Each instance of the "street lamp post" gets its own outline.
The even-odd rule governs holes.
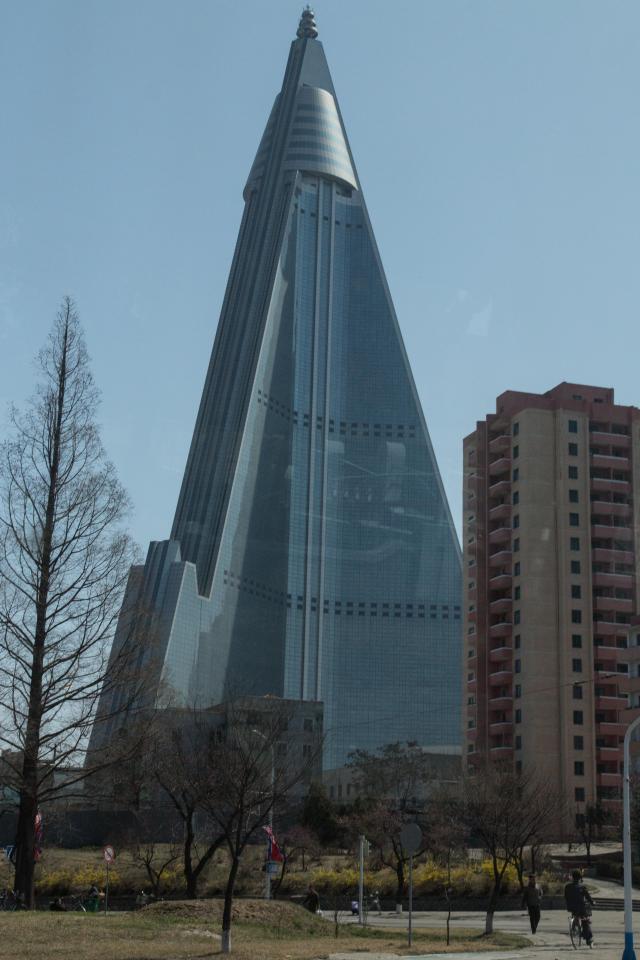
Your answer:
[[[628,726],[624,736],[623,755],[623,852],[624,874],[624,919],[625,927],[623,960],[636,960],[633,942],[633,917],[632,884],[631,831],[630,802],[630,743],[632,731],[640,724],[640,716],[638,716]]]
[[[271,803],[269,813],[268,825],[270,830],[270,835],[269,844],[271,844],[271,839],[273,835],[273,800],[275,789],[275,753],[273,743],[269,744],[271,753]],[[271,861],[267,860],[265,868],[265,879],[264,898],[268,900],[271,899],[271,875],[270,873]],[[256,728],[251,731],[266,742],[268,738]]]

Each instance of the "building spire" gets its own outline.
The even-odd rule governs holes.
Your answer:
[[[307,5],[302,13],[297,31],[297,37],[301,39],[305,38],[316,39],[318,35],[314,11]]]

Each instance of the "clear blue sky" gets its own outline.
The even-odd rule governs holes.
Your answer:
[[[564,379],[616,387],[618,402],[640,404],[638,336],[640,221],[640,6],[635,2],[579,0],[321,0],[316,15],[431,434],[456,521],[461,503],[461,440],[505,388],[543,391]],[[0,37],[0,404],[23,398],[34,387],[32,356],[43,341],[61,296],[69,291],[78,302],[103,400],[101,413],[106,445],[133,500],[132,531],[141,545],[168,536],[242,210],[242,188],[281,77],[302,6],[298,0],[31,0],[4,2]]]

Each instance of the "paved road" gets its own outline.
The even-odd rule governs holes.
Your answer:
[[[536,936],[531,935],[527,916],[519,912],[500,912],[495,915],[495,930],[522,934],[530,938],[531,946],[521,950],[501,952],[415,955],[416,960],[422,955],[429,960],[513,960],[570,960],[573,956],[577,960],[591,958],[599,960],[621,960],[623,949],[624,920],[622,911],[595,911],[592,922],[595,947],[591,951],[585,946],[578,951],[573,950],[568,934],[568,914],[562,910],[544,911]],[[452,917],[452,929],[463,927],[481,929],[484,925],[484,913],[475,911],[455,913]],[[369,915],[370,926],[396,930],[406,929],[407,915],[401,917],[386,913],[381,917]],[[444,927],[447,914],[438,912],[414,913],[414,928]],[[362,960],[362,952],[333,954],[330,960]],[[367,953],[367,960],[394,960],[397,955],[387,954]],[[634,924],[636,940],[640,934],[640,914],[634,914]],[[351,917],[345,922],[353,922]]]

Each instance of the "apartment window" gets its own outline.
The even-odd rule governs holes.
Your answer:
[[[570,551],[580,551],[580,539],[577,537],[571,537],[570,540]]]
[[[573,710],[573,723],[576,725],[583,725],[583,712],[579,710]]]
[[[515,587],[514,592],[514,599],[516,600],[520,600],[521,596],[521,588],[519,585]]]
[[[520,561],[517,561],[514,565],[513,575],[516,576],[520,576]]]
[[[578,432],[578,424],[576,420],[569,420],[568,423],[568,429],[569,433],[577,434]]]
[[[515,768],[516,774],[521,774],[522,772],[522,761],[520,760],[516,760],[515,764]]]
[[[519,422],[515,422],[514,421],[512,430],[513,436],[518,436],[519,434]]]
[[[583,698],[583,689],[581,685],[575,684],[572,689],[573,695],[573,699],[579,700]]]
[[[512,474],[512,479],[514,483],[519,481],[519,468],[514,468]]]
[[[521,643],[521,637],[519,634],[514,636],[514,648],[516,649],[520,649]]]
[[[520,684],[516,684],[514,688],[514,697],[516,698],[520,698],[521,696],[521,686]]]
[[[572,599],[581,599],[581,586],[574,584],[571,587],[571,595]]]
[[[575,575],[579,575],[581,572],[581,566],[580,561],[571,560],[571,574]]]
[[[519,457],[519,445],[515,445],[513,448],[513,458],[515,459]]]
[[[576,609],[572,609],[571,614],[571,619],[572,623],[576,624],[580,624],[582,621],[582,614],[581,610]]]
[[[582,648],[582,635],[572,634],[572,646],[574,649],[578,649]]]
[[[578,735],[573,737],[573,746],[575,750],[584,750],[584,739],[582,735]]]
[[[572,442],[568,444],[568,454],[571,456],[577,456],[578,454],[578,445]]]
[[[514,624],[520,624],[521,620],[520,611],[519,609],[514,611],[514,621],[513,619]]]
[[[521,663],[520,659],[516,659],[514,662],[514,672],[516,673],[520,673],[521,671]]]
[[[520,523],[519,518],[519,514],[515,514],[513,518],[513,528],[515,529],[519,528]]]
[[[568,468],[568,478],[573,480],[578,478],[578,467],[574,465],[570,465]]]
[[[515,538],[513,541],[513,552],[518,552],[520,548],[520,542],[519,538]]]
[[[468,681],[468,682],[472,682],[475,678],[475,676],[474,672],[469,672],[467,677]]]
[[[572,668],[573,672],[582,672],[582,659],[578,658],[574,658],[572,661]]]
[[[569,502],[574,503],[579,503],[579,491],[576,489],[569,489]]]
[[[584,776],[584,761],[574,761],[574,774],[577,776]]]
[[[522,713],[521,709],[517,709],[515,712],[515,722],[517,723],[521,723],[522,719]]]
[[[517,750],[521,749],[522,744],[522,740],[521,735],[516,735],[515,740],[515,749]]]
[[[575,787],[574,793],[575,801],[580,802],[584,802],[585,798],[585,789],[582,787]]]
[[[573,512],[569,514],[569,522],[571,526],[579,526],[580,521],[579,518],[579,514],[577,513],[573,513]]]
[[[512,501],[513,505],[517,505],[519,502],[519,491],[514,491],[513,495],[512,496]]]

